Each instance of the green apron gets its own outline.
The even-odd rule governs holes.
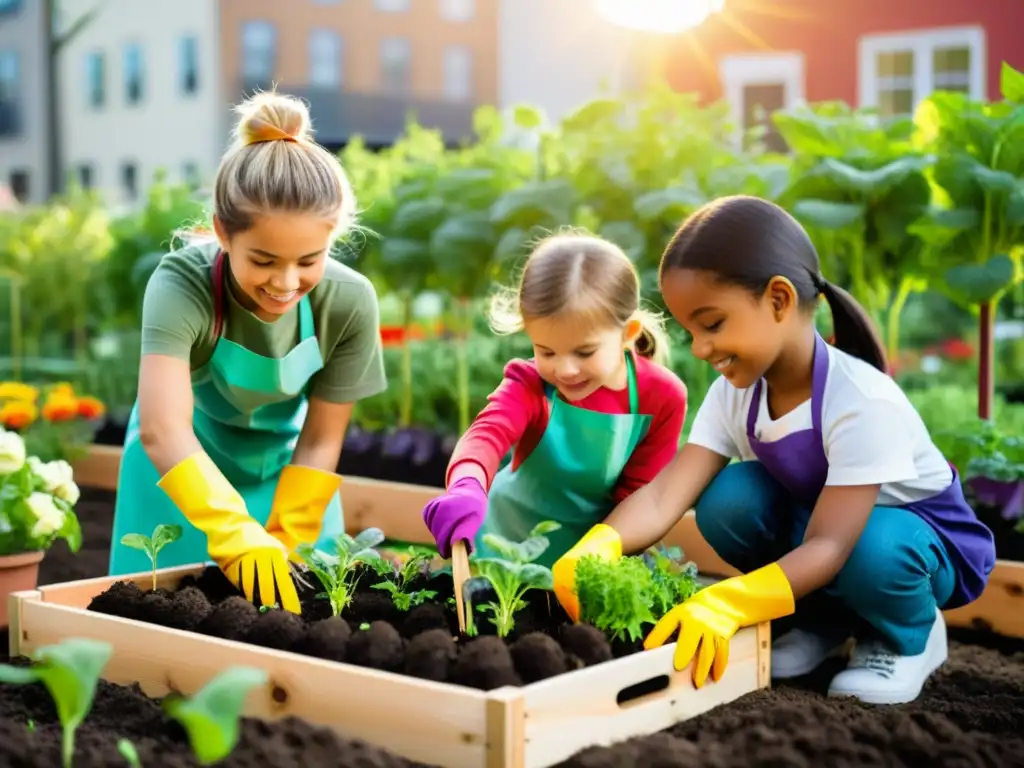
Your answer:
[[[639,415],[635,368],[632,356],[628,351],[626,355],[630,414],[607,414],[576,407],[559,397],[555,388],[545,383],[545,390],[550,403],[549,422],[541,440],[522,464],[513,471],[508,464],[496,474],[489,490],[487,516],[474,541],[474,556],[501,557],[482,540],[485,534],[494,533],[516,541],[524,540],[537,522],[552,520],[562,524],[560,529],[548,535],[550,546],[535,562],[550,567],[592,527],[606,518],[614,506],[612,492],[635,448],[650,428],[651,415]]]
[[[313,315],[308,296],[299,300],[300,342],[283,358],[266,358],[222,337],[221,296],[229,293],[224,276],[226,259],[218,253],[213,278],[218,320],[214,332],[219,337],[210,360],[191,375],[194,400],[193,427],[200,444],[245,500],[248,513],[264,526],[269,516],[280,472],[290,461],[308,409],[308,388],[311,377],[324,367],[315,333]],[[177,524],[183,528],[183,537],[160,552],[157,565],[162,568],[210,561],[206,534],[193,526],[157,484],[160,476],[142,447],[139,432],[137,401],[131,412],[119,472],[108,575],[146,571],[152,567],[145,553],[119,544],[122,536],[130,532],[150,535],[157,524]],[[344,528],[339,494],[335,494],[325,512],[317,548],[331,549]]]

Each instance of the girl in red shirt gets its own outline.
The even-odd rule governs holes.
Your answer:
[[[634,265],[617,246],[598,237],[560,234],[544,241],[528,258],[517,290],[497,296],[491,306],[490,323],[497,333],[524,331],[532,341],[535,356],[529,360],[514,359],[506,365],[503,380],[457,445],[447,469],[446,493],[428,503],[422,513],[443,557],[448,557],[452,541],[465,540],[472,551],[493,557],[482,536],[490,531],[514,540],[523,540],[538,521],[555,520],[562,528],[549,535],[550,546],[537,562],[550,566],[587,535],[588,549],[621,556],[621,543],[613,530],[600,524],[614,506],[654,478],[676,454],[686,411],[686,386],[664,363],[668,343],[658,317],[640,308],[640,284]],[[512,451],[511,462],[499,470],[503,458]]]

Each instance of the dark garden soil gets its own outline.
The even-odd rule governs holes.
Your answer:
[[[950,658],[914,704],[878,708],[826,699],[822,694],[837,666],[833,664],[806,678],[752,694],[654,736],[638,738],[610,748],[587,749],[562,765],[574,768],[772,767],[827,768],[925,765],[951,768],[1024,766],[1024,642],[951,630]],[[158,704],[135,689],[101,684],[93,710],[78,732],[76,768],[124,767],[126,763],[115,748],[119,738],[133,740],[144,766],[196,766],[183,732],[163,715]],[[340,768],[417,765],[362,743],[341,739],[329,731],[291,720],[271,725],[246,720],[238,749],[222,764],[228,768],[268,768],[333,766]],[[48,695],[40,686],[0,686],[0,767],[51,768],[58,765],[60,730]],[[49,552],[42,568],[42,583],[104,575],[109,544],[110,494],[87,493],[78,506],[87,545],[73,557],[61,545]],[[368,666],[396,665],[398,659],[390,632],[383,646],[354,644],[355,637],[376,632],[349,628],[346,659],[355,652]],[[252,638],[276,644],[288,634],[280,627],[266,626]],[[450,656],[423,652],[423,670],[435,663],[453,675]],[[428,629],[406,638],[401,627],[397,632],[406,649],[403,665],[410,662],[412,639],[430,634]],[[468,654],[474,643],[494,649],[493,638],[478,638],[457,649],[456,660]],[[528,675],[516,663],[524,654],[512,654],[511,670],[504,661],[504,674]],[[368,606],[367,613],[352,620],[370,619],[371,626],[384,627],[388,616],[373,617]],[[312,644],[310,628],[332,622],[304,622],[306,649]],[[497,674],[501,665],[478,664],[476,674]],[[529,631],[544,631],[544,625],[531,627],[512,643],[527,643]],[[183,592],[198,600],[199,584]],[[158,609],[161,599],[149,598],[150,609]],[[450,638],[451,626],[435,627]],[[256,612],[259,619],[282,614]],[[253,619],[246,633],[254,633],[257,619]],[[571,663],[573,654],[562,654]]]

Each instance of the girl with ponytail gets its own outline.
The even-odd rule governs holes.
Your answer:
[[[807,674],[852,639],[857,641],[846,668],[831,681],[829,695],[856,697],[868,703],[900,703],[917,698],[927,677],[947,659],[947,639],[941,611],[969,604],[983,592],[995,560],[993,536],[966,503],[957,473],[932,442],[922,419],[890,376],[880,340],[863,308],[845,291],[822,277],[815,248],[801,225],[778,205],[755,197],[737,196],[714,201],[688,217],[666,248],[660,267],[660,287],[667,309],[692,337],[693,354],[720,372],[699,409],[687,442],[671,466],[612,512],[604,522],[618,533],[624,551],[638,551],[660,539],[693,506],[699,531],[716,553],[743,574],[704,589],[666,614],[645,641],[650,649],[679,631],[675,663],[680,670],[693,660],[694,683],[720,679],[727,664],[729,638],[741,627],[791,616],[792,629],[773,643],[771,669],[777,679]],[[822,296],[831,309],[836,333],[833,347],[815,329],[814,313]]]

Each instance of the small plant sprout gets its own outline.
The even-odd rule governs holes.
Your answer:
[[[126,761],[131,768],[143,768],[136,748],[131,740],[124,738],[120,738],[117,743],[117,749],[119,753]]]
[[[152,582],[152,588],[155,592],[157,585],[157,560],[159,552],[166,546],[178,540],[182,536],[182,526],[161,524],[156,526],[151,537],[136,533],[130,533],[123,536],[120,544],[145,552],[151,561],[153,571]]]
[[[522,542],[514,542],[496,534],[489,533],[484,535],[484,542],[502,557],[475,557],[470,559],[472,577],[464,586],[467,595],[472,595],[489,586],[495,593],[497,601],[480,606],[478,610],[492,612],[490,620],[496,628],[499,636],[506,637],[514,627],[514,614],[526,605],[523,596],[529,589],[553,590],[553,577],[550,568],[532,562],[547,549],[549,542],[545,535],[562,527],[555,521],[545,521],[537,524]]]
[[[337,539],[337,555],[315,549],[311,544],[302,544],[296,549],[297,553],[320,581],[326,590],[317,597],[326,597],[330,602],[333,614],[337,616],[349,605],[359,578],[357,568],[358,564],[366,564],[379,571],[384,567],[384,557],[374,548],[384,541],[384,534],[379,528],[368,528],[354,537],[347,534],[340,535]]]
[[[246,698],[252,689],[267,683],[269,676],[264,670],[243,666],[234,666],[227,669],[217,675],[192,697],[188,698],[172,693],[165,697],[162,705],[167,714],[181,724],[188,736],[190,744],[200,764],[210,765],[225,759],[234,749],[238,740],[240,729],[240,721]]]
[[[372,588],[389,592],[396,608],[401,611],[406,611],[436,596],[436,591],[426,590],[406,591],[412,580],[426,571],[433,556],[432,551],[426,550],[414,549],[404,563],[393,572],[393,577],[372,586]]]
[[[0,682],[15,684],[43,683],[52,697],[62,729],[62,766],[71,768],[76,731],[92,708],[101,672],[111,657],[113,649],[110,644],[86,638],[70,638],[58,644],[38,648],[32,656],[33,667],[21,667],[0,664]]]

